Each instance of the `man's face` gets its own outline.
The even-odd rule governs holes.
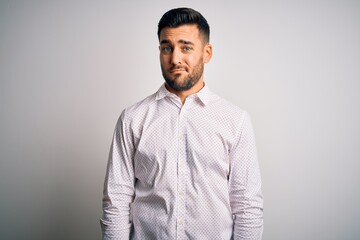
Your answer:
[[[192,88],[195,84],[203,81],[203,77],[204,63],[207,63],[211,57],[211,45],[204,42],[199,30],[195,24],[184,25],[174,28],[167,27],[163,29],[160,34],[160,62],[163,76],[168,86],[177,91],[186,91]]]

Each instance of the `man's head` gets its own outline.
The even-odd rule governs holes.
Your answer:
[[[209,27],[205,18],[195,10],[187,8],[180,8],[171,10],[164,14],[159,23],[158,28],[158,36],[160,44],[160,58],[162,73],[168,87],[176,92],[183,92],[192,89],[200,89],[203,84],[203,76],[204,64],[210,61],[212,54],[212,47],[209,43]]]
[[[157,32],[159,40],[160,40],[160,34],[162,30],[163,29],[167,27],[174,28],[176,28],[182,25],[186,25],[195,24],[199,30],[202,36],[205,43],[209,43],[210,37],[210,28],[208,24],[206,19],[198,12],[190,8],[178,8],[170,10],[163,15],[159,22],[158,27],[158,32]]]

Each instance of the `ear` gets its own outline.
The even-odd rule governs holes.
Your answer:
[[[212,45],[208,43],[207,43],[205,47],[204,46],[203,57],[203,62],[206,63],[210,62],[210,61],[212,57]]]

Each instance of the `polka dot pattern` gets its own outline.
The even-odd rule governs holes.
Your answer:
[[[110,153],[104,189],[102,226],[104,239],[261,239],[263,226],[263,200],[261,190],[261,181],[253,131],[249,115],[244,111],[211,92],[207,86],[197,93],[189,96],[183,105],[177,96],[167,91],[163,84],[158,92],[123,111],[116,126]]]

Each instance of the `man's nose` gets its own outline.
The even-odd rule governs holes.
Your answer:
[[[181,58],[182,54],[180,50],[181,49],[175,48],[174,49],[171,56],[171,62],[174,66],[175,65],[181,64]]]

